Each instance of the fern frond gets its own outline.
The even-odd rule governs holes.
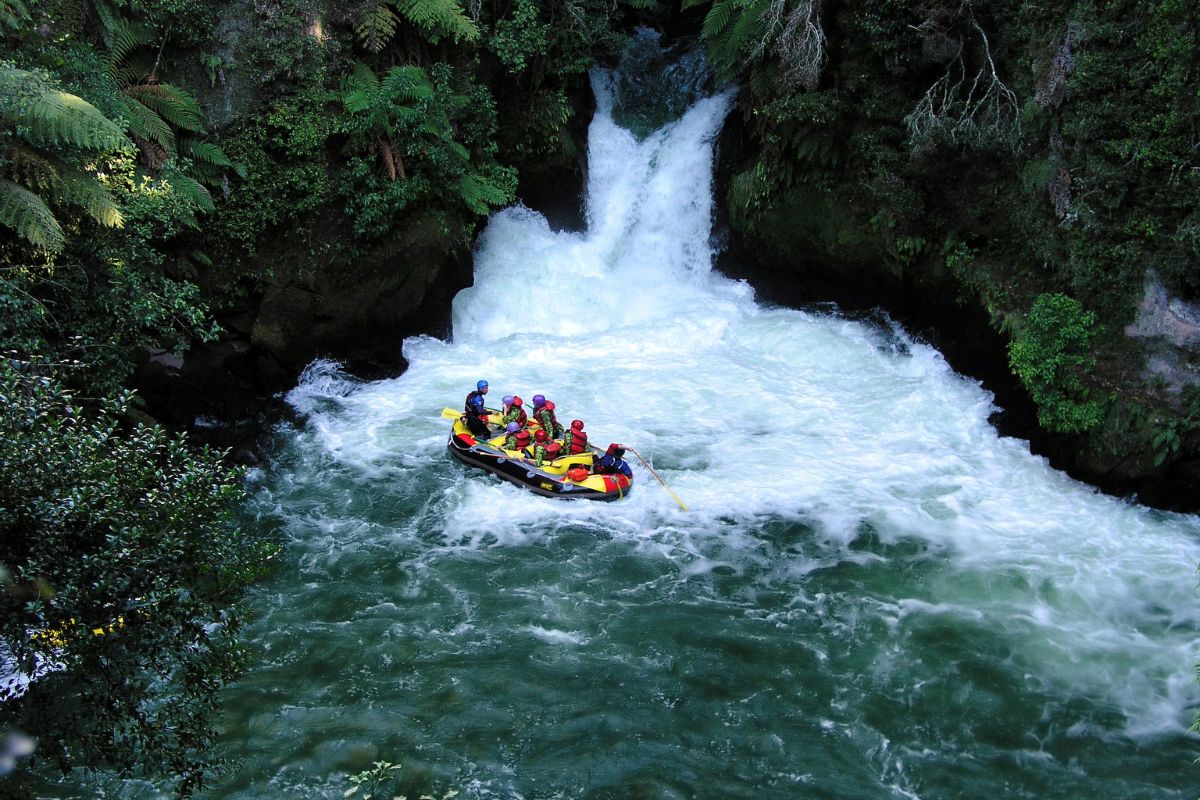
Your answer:
[[[401,15],[418,27],[431,42],[436,43],[443,35],[447,35],[459,41],[475,41],[480,37],[479,29],[465,13],[456,0],[394,0],[394,5]]]
[[[120,113],[124,120],[128,123],[130,132],[141,139],[157,142],[168,152],[174,152],[176,146],[174,133],[169,125],[154,111],[132,98],[124,97],[120,106]]]
[[[215,207],[211,194],[205,186],[193,178],[176,169],[164,174],[164,178],[179,195],[200,211],[209,212],[213,211]]]
[[[710,41],[723,33],[728,27],[733,17],[734,9],[733,0],[717,0],[706,15],[703,25],[703,35]]]
[[[459,143],[450,139],[446,139],[446,145],[450,152],[464,165],[469,164],[470,160],[470,154],[466,147]]]
[[[9,180],[0,179],[0,224],[12,229],[22,238],[39,249],[52,253],[61,251],[66,242],[62,229],[48,205],[33,192]]]
[[[195,137],[189,136],[180,138],[178,142],[178,153],[196,161],[224,168],[233,168],[234,166],[227,154],[215,143]]]
[[[192,161],[186,164],[182,169],[185,174],[208,187],[220,187],[226,175],[226,169],[205,163]]]
[[[47,154],[26,146],[18,141],[3,142],[2,152],[4,160],[0,162],[0,170],[5,176],[15,179],[23,185],[41,190],[51,189],[58,185],[60,178],[57,160]]]
[[[355,28],[356,36],[364,48],[373,53],[378,53],[382,48],[394,35],[399,19],[389,7],[387,2],[379,0],[373,6],[363,17]]]
[[[131,53],[138,48],[150,45],[154,39],[154,30],[147,25],[130,20],[117,18],[110,27],[106,27],[105,40],[109,50],[104,57],[109,69],[115,78],[118,66]]]
[[[410,102],[422,99],[429,99],[433,97],[434,91],[424,70],[419,66],[394,67],[389,70],[381,84],[385,96],[390,100],[399,100],[405,102]]]
[[[511,201],[510,192],[484,175],[478,174],[465,174],[457,181],[457,189],[465,204],[476,214],[488,214],[492,207],[503,205]]]
[[[654,7],[656,3],[656,0],[621,0],[622,4],[627,6],[636,10],[648,10]]]
[[[129,143],[119,126],[86,101],[75,95],[55,89],[34,73],[11,67],[0,67],[0,94],[15,99],[0,104],[0,122],[7,127],[19,127],[27,129],[26,140],[38,145],[69,145],[91,150],[114,150]]]
[[[736,20],[729,32],[730,39],[727,46],[729,58],[728,64],[742,60],[741,56],[766,37],[768,33],[765,13],[770,0],[758,0],[746,6]]]
[[[681,10],[686,11],[692,8],[698,7],[705,4],[711,0],[682,0],[681,5]]]
[[[102,0],[98,0],[93,6],[101,24],[101,28],[102,38],[107,46],[110,32],[118,25],[121,20],[116,10],[110,7],[108,3]]]
[[[118,228],[123,226],[123,220],[119,206],[108,190],[94,176],[78,170],[72,169],[64,172],[59,193],[59,200],[65,203],[69,203],[80,207],[97,222],[105,227]]]
[[[128,87],[124,90],[125,94],[156,113],[169,124],[186,131],[202,131],[203,116],[196,101],[188,92],[170,84],[159,83],[157,84],[142,84]]]
[[[778,77],[774,64],[769,66],[759,63],[755,63],[750,72],[749,87],[752,95],[756,98],[764,100],[770,98],[777,89]]]
[[[360,62],[356,64],[350,74],[344,77],[341,83],[342,101],[345,109],[353,114],[365,112],[373,105],[379,91],[380,83],[379,79],[370,67]]]
[[[0,26],[8,28],[15,28],[22,23],[28,22],[31,18],[28,10],[22,0],[0,0]]]

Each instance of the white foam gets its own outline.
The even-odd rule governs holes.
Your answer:
[[[831,313],[761,307],[745,285],[711,271],[712,143],[731,102],[728,92],[700,102],[679,121],[640,142],[613,124],[609,78],[600,72],[593,81],[600,104],[590,130],[586,233],[555,232],[538,213],[519,206],[495,213],[477,243],[475,285],[455,297],[453,342],[418,336],[403,343],[409,370],[397,379],[360,385],[327,362],[314,363],[288,400],[308,418],[301,449],[321,465],[319,481],[335,476],[375,491],[423,496],[434,509],[419,524],[440,526],[444,546],[470,550],[530,543],[577,525],[632,538],[682,562],[681,579],[754,551],[763,519],[802,520],[815,527],[823,553],[798,558],[788,573],[794,581],[819,564],[882,558],[852,549],[867,529],[885,545],[913,540],[953,565],[927,598],[896,599],[887,612],[899,625],[908,618],[944,614],[1011,629],[1027,672],[1112,701],[1128,715],[1130,736],[1180,730],[1200,696],[1191,680],[1200,615],[1194,596],[1200,527],[1194,517],[1156,513],[1103,495],[1056,472],[1019,440],[999,438],[988,421],[994,399],[975,382],[952,373],[940,354],[889,326],[848,320]],[[614,505],[548,500],[447,461],[442,406],[458,408],[477,379],[489,380],[495,405],[502,394],[542,392],[559,404],[559,418],[583,418],[595,444],[622,441],[645,455],[690,509],[685,514],[635,459],[636,492]],[[571,635],[530,630],[541,638]]]

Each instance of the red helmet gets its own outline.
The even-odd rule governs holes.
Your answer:
[[[547,410],[554,411],[556,406],[552,401],[546,400],[544,406]]]
[[[518,396],[513,395],[512,406],[522,406],[522,399]]]
[[[540,429],[536,431],[534,438],[539,442],[544,442],[548,439],[548,435],[546,431]]]
[[[578,431],[582,431],[584,427],[583,421],[577,419],[572,421],[570,425],[571,429]]]

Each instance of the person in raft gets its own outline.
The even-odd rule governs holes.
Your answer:
[[[529,445],[530,439],[529,431],[521,428],[520,424],[514,421],[507,424],[506,429],[506,435],[504,445],[504,449],[511,450],[520,450]]]
[[[503,418],[503,421],[506,425],[511,422],[517,422],[522,429],[528,424],[528,417],[522,406],[522,399],[518,396],[513,396],[508,409]]]
[[[507,395],[502,398],[501,419],[506,418],[512,405],[514,399],[514,395]]]
[[[533,417],[547,433],[552,438],[556,438],[562,435],[563,429],[557,420],[554,412],[555,408],[554,402],[548,401],[543,395],[539,394],[533,397]]]
[[[532,452],[532,456],[536,465],[540,467],[546,462],[555,460],[561,454],[561,443],[551,440],[546,431],[538,429],[534,435],[534,444]]]
[[[584,424],[582,420],[575,419],[571,422],[570,427],[565,433],[563,438],[564,448],[564,452],[573,455],[581,454],[587,451],[588,445],[588,438],[584,428]]]
[[[632,479],[632,472],[630,467],[623,459],[626,450],[619,444],[612,443],[604,455],[596,461],[594,470],[596,474],[609,475],[620,473]]]
[[[477,389],[466,396],[464,419],[467,427],[475,436],[487,437],[490,433],[487,421],[487,410],[485,406],[485,396],[488,391],[488,382],[480,379],[477,383]]]

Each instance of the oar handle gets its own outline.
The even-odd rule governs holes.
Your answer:
[[[626,446],[625,449],[633,453],[646,468],[662,485],[667,492],[685,512],[689,510],[683,502],[670,488],[658,474],[641,455],[635,448]]]

